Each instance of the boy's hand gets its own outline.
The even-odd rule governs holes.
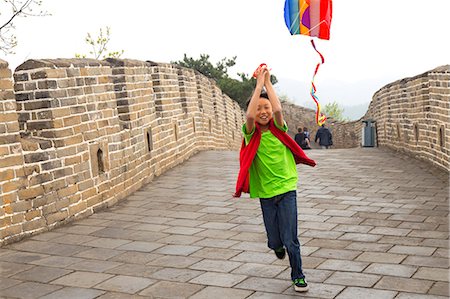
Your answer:
[[[264,76],[264,82],[266,86],[267,84],[271,83],[270,78],[271,74],[270,76],[269,68],[268,70],[266,66]]]
[[[264,86],[265,82],[265,74],[268,72],[266,67],[262,67],[255,71],[255,73],[257,82],[257,86],[261,87],[262,88]]]

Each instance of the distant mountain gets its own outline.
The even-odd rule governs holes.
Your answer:
[[[317,95],[322,108],[328,103],[336,101],[344,110],[343,115],[350,120],[357,120],[364,116],[370,103],[372,96],[383,85],[368,80],[356,83],[338,82],[322,82],[318,86],[316,81]],[[277,77],[278,82],[275,86],[279,95],[287,97],[291,102],[297,105],[313,109],[317,109],[315,103],[309,94],[310,90],[310,82],[307,83],[291,79]]]

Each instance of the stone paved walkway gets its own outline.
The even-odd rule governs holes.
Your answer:
[[[338,298],[390,299],[449,298],[448,176],[439,171],[429,172],[425,164],[378,149],[351,149],[347,150],[313,150],[308,154],[319,162],[317,168],[299,165],[300,179],[298,192],[299,230],[305,272],[310,282],[310,291],[305,294],[294,293],[289,278],[288,260],[280,260],[268,249],[258,201],[247,198],[235,199],[231,197],[237,172],[237,152],[202,152],[158,178],[113,208],[55,230],[0,248],[0,298],[7,298],[213,298]]]

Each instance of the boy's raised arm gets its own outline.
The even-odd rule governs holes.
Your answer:
[[[269,100],[271,103],[274,116],[276,123],[280,126],[284,126],[284,120],[282,112],[282,106],[270,80],[270,74],[268,70],[266,70],[264,78],[264,83],[267,93]]]
[[[258,105],[258,100],[260,96],[262,89],[264,85],[264,70],[259,70],[257,73],[257,82],[247,109],[246,116],[246,132],[249,133],[253,131],[255,125],[255,121],[257,113]]]

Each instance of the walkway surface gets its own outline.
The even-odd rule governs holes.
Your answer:
[[[290,280],[288,260],[280,260],[268,249],[258,201],[247,198],[235,199],[231,197],[238,168],[237,152],[202,152],[161,176],[114,207],[69,225],[0,248],[0,298],[7,298],[214,298],[339,298],[388,299],[449,298],[448,176],[442,172],[430,173],[426,164],[378,149],[352,149],[348,150],[313,150],[308,154],[319,162],[317,167],[299,166],[300,179],[298,192],[299,230],[305,272],[310,284],[310,291],[305,294],[294,293]]]

